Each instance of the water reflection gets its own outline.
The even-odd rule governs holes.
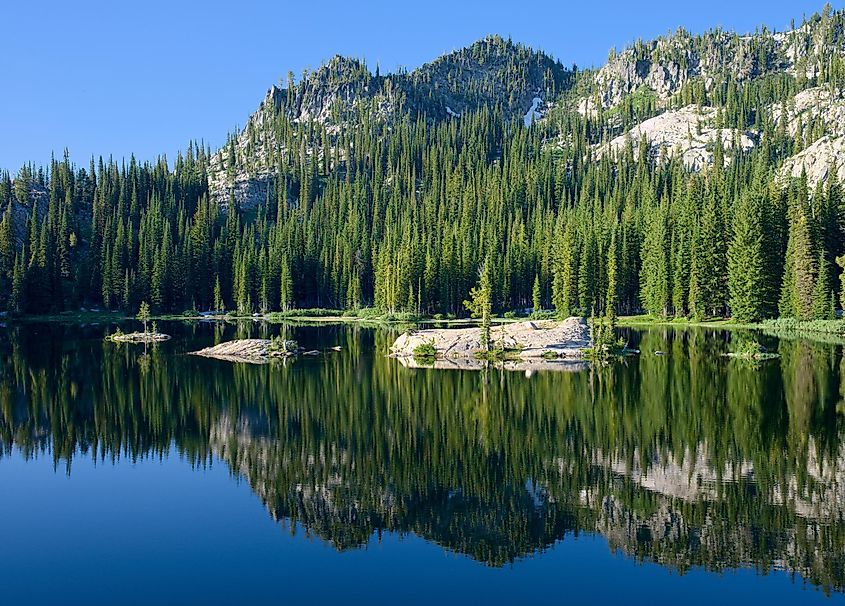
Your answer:
[[[144,354],[142,349],[102,342],[105,327],[17,326],[0,333],[0,446],[6,455],[16,448],[26,456],[50,456],[71,475],[74,458],[84,456],[105,460],[156,456],[174,450],[200,466],[218,457],[247,482],[274,518],[290,530],[303,530],[344,550],[362,545],[376,532],[413,533],[494,567],[532,555],[570,534],[599,532],[623,553],[682,571],[698,565],[714,571],[739,566],[793,571],[828,591],[845,590],[845,459],[841,346],[792,340],[772,341],[781,359],[757,365],[724,358],[726,335],[711,332],[658,330],[628,335],[643,354],[620,364],[570,373],[467,372],[409,369],[383,355],[395,336],[390,331],[334,326],[285,328],[307,348],[342,347],[321,357],[259,367],[224,363],[181,354],[223,339],[279,333],[280,327],[247,323],[238,326],[167,324],[174,339]]]

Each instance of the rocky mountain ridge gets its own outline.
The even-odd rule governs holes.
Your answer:
[[[819,14],[783,33],[763,28],[747,36],[716,29],[695,37],[682,29],[671,35],[647,42],[640,41],[619,53],[611,52],[608,62],[587,78],[586,91],[570,103],[574,110],[591,121],[607,120],[610,130],[606,140],[595,144],[595,157],[622,153],[629,138],[636,153],[642,141],[647,142],[652,160],[677,156],[689,170],[698,171],[712,164],[714,142],[720,138],[727,152],[737,143],[746,153],[761,143],[762,139],[792,139],[791,154],[785,158],[778,175],[784,180],[806,173],[810,186],[826,181],[835,171],[840,179],[845,177],[845,107],[843,96],[842,62],[845,57],[845,20],[842,12],[833,12],[828,6]],[[725,115],[740,95],[764,98],[775,90],[788,91],[786,96],[759,109],[753,117],[746,115],[747,124],[732,124]],[[727,163],[733,155],[726,153],[724,158]]]
[[[213,156],[209,179],[211,195],[225,205],[234,197],[242,207],[253,207],[263,202],[268,192],[268,183],[278,171],[273,158],[298,153],[324,160],[327,146],[331,148],[339,161],[343,159],[344,136],[349,136],[365,122],[386,127],[406,117],[437,121],[457,119],[470,112],[499,108],[507,119],[519,120],[528,124],[542,117],[545,105],[567,87],[573,74],[550,56],[497,36],[489,36],[467,47],[442,56],[410,72],[401,71],[389,75],[372,74],[363,61],[336,56],[295,83],[290,75],[287,87],[273,86],[243,129],[235,135]],[[291,133],[303,142],[299,149],[289,149],[280,142],[282,132]],[[314,131],[319,131],[319,146],[314,145]]]
[[[720,140],[728,163],[734,156],[734,149],[749,152],[774,135],[784,135],[794,141],[779,166],[780,179],[806,175],[811,188],[835,174],[845,180],[845,12],[827,9],[783,33],[763,28],[748,36],[716,29],[695,36],[684,30],[650,41],[639,41],[618,53],[612,51],[606,64],[595,70],[568,69],[547,54],[497,36],[489,36],[465,48],[444,55],[412,71],[383,74],[357,59],[337,56],[295,81],[291,74],[286,85],[271,86],[243,129],[230,135],[227,143],[209,157],[208,184],[211,198],[224,207],[235,201],[242,209],[256,208],[273,194],[278,171],[294,157],[333,169],[341,168],[356,136],[383,128],[386,134],[398,121],[423,119],[433,123],[463,119],[478,111],[500,111],[504,119],[527,127],[539,122],[557,148],[569,143],[554,136],[561,119],[572,113],[589,122],[591,131],[599,133],[591,149],[593,159],[615,158],[632,150],[636,159],[645,141],[652,162],[677,156],[689,171],[703,171],[713,162],[715,141]],[[789,93],[738,124],[725,118],[734,96],[759,95],[776,85]],[[15,205],[21,225],[25,225],[28,205]]]
[[[462,49],[445,55],[410,72],[372,73],[363,61],[337,56],[295,82],[291,76],[286,87],[273,86],[244,128],[213,156],[209,174],[210,195],[222,205],[235,200],[245,209],[264,203],[279,165],[294,154],[339,166],[355,133],[366,123],[368,129],[390,126],[404,119],[455,120],[477,111],[499,109],[507,120],[520,121],[527,127],[538,121],[554,132],[556,121],[543,118],[573,111],[592,122],[606,121],[609,129],[593,148],[595,159],[624,153],[629,138],[636,155],[642,142],[648,142],[651,160],[678,156],[688,170],[700,171],[712,164],[716,139],[721,140],[726,163],[733,157],[733,148],[749,153],[785,120],[782,131],[797,141],[789,157],[785,158],[779,173],[783,179],[806,172],[811,185],[827,179],[832,170],[845,178],[845,102],[838,74],[845,71],[840,62],[845,56],[845,16],[828,8],[784,33],[762,28],[748,36],[716,29],[695,36],[684,30],[650,41],[639,41],[620,52],[612,52],[606,64],[595,70],[569,70],[550,56],[493,35]],[[734,98],[749,89],[752,95],[775,85],[790,91],[789,98],[770,104],[750,124],[732,124],[724,117]]]

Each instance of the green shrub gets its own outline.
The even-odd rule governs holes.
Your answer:
[[[434,358],[438,354],[433,341],[429,342],[423,343],[414,348],[413,353],[414,358]]]
[[[291,353],[295,353],[299,348],[297,341],[284,339],[279,336],[275,336],[271,341],[268,347],[269,352]]]
[[[266,315],[268,320],[277,320],[289,318],[316,317],[329,317],[340,316],[344,313],[343,310],[318,308],[304,308],[302,309],[294,309],[272,312]]]
[[[812,320],[804,321],[793,318],[782,318],[762,321],[762,325],[764,329],[768,329],[773,331],[796,332],[814,332],[839,335],[845,335],[845,321],[841,320]]]
[[[373,307],[366,307],[360,308],[357,312],[357,317],[364,319],[375,319],[383,317],[386,313],[381,310]]]

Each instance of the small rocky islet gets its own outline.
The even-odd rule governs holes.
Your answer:
[[[191,353],[193,355],[233,362],[244,363],[263,364],[274,358],[286,358],[298,355],[312,355],[319,352],[302,350],[298,345],[296,341],[279,339],[238,339],[217,344]]]
[[[508,353],[509,362],[520,370],[526,369],[529,364],[540,366],[556,360],[581,361],[591,345],[590,327],[585,319],[580,317],[571,317],[561,321],[545,320],[517,322],[503,324],[490,328],[491,347]],[[470,361],[469,367],[476,367],[478,352],[483,351],[480,326],[454,329],[429,329],[409,331],[399,336],[390,348],[390,355],[403,361],[408,365],[414,365],[410,362],[418,357],[421,346],[433,353],[433,359],[441,362],[440,367],[467,367],[466,361]]]

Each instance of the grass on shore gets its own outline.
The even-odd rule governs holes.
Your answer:
[[[680,317],[675,317],[657,318],[647,315],[635,315],[633,316],[620,316],[617,321],[617,325],[621,327],[658,326],[697,327],[722,328],[729,329],[733,328],[738,329],[747,329],[762,328],[764,324],[758,323],[741,323],[729,318],[710,318],[703,320],[696,320],[692,318]]]
[[[205,316],[194,310],[189,310],[176,314],[161,314],[152,316],[151,320],[169,320],[178,321],[206,319],[234,321],[241,320],[262,320],[270,322],[324,322],[454,324],[474,323],[472,319],[439,314],[426,316],[410,312],[386,312],[373,308],[349,310],[318,308],[306,308],[261,314],[241,314],[233,313]],[[670,327],[696,327],[726,329],[759,329],[767,332],[796,334],[811,333],[845,337],[845,320],[822,320],[802,321],[791,318],[771,319],[756,323],[740,323],[728,318],[712,318],[701,321],[690,318],[657,318],[646,315],[619,316],[617,326],[622,327],[665,326]],[[119,311],[79,310],[39,315],[3,316],[0,321],[78,323],[115,322],[134,319],[134,315]],[[491,319],[497,324],[528,320],[532,317],[519,317],[510,313]]]
[[[216,320],[222,321],[261,320],[274,323],[291,322],[340,322],[382,324],[459,324],[476,323],[472,318],[458,317],[453,314],[441,314],[427,315],[401,311],[384,311],[373,308],[363,308],[348,310],[325,308],[300,308],[283,311],[271,312],[265,314],[228,312],[218,313],[201,313],[195,310],[187,310],[180,313],[165,313],[151,315],[149,320],[175,321]],[[71,323],[116,322],[136,319],[134,314],[118,311],[79,310],[56,313],[42,314],[5,315],[0,316],[0,321],[27,322],[62,322]],[[532,318],[525,316],[517,316],[510,312],[502,316],[491,318],[492,323],[501,324],[527,320]]]
[[[829,320],[800,320],[793,318],[786,318],[768,319],[755,323],[741,323],[729,318],[714,318],[701,321],[688,318],[656,318],[645,315],[619,317],[618,326],[625,327],[664,326],[716,328],[729,330],[734,329],[757,329],[774,335],[783,334],[820,334],[845,337],[845,320],[841,319]]]

